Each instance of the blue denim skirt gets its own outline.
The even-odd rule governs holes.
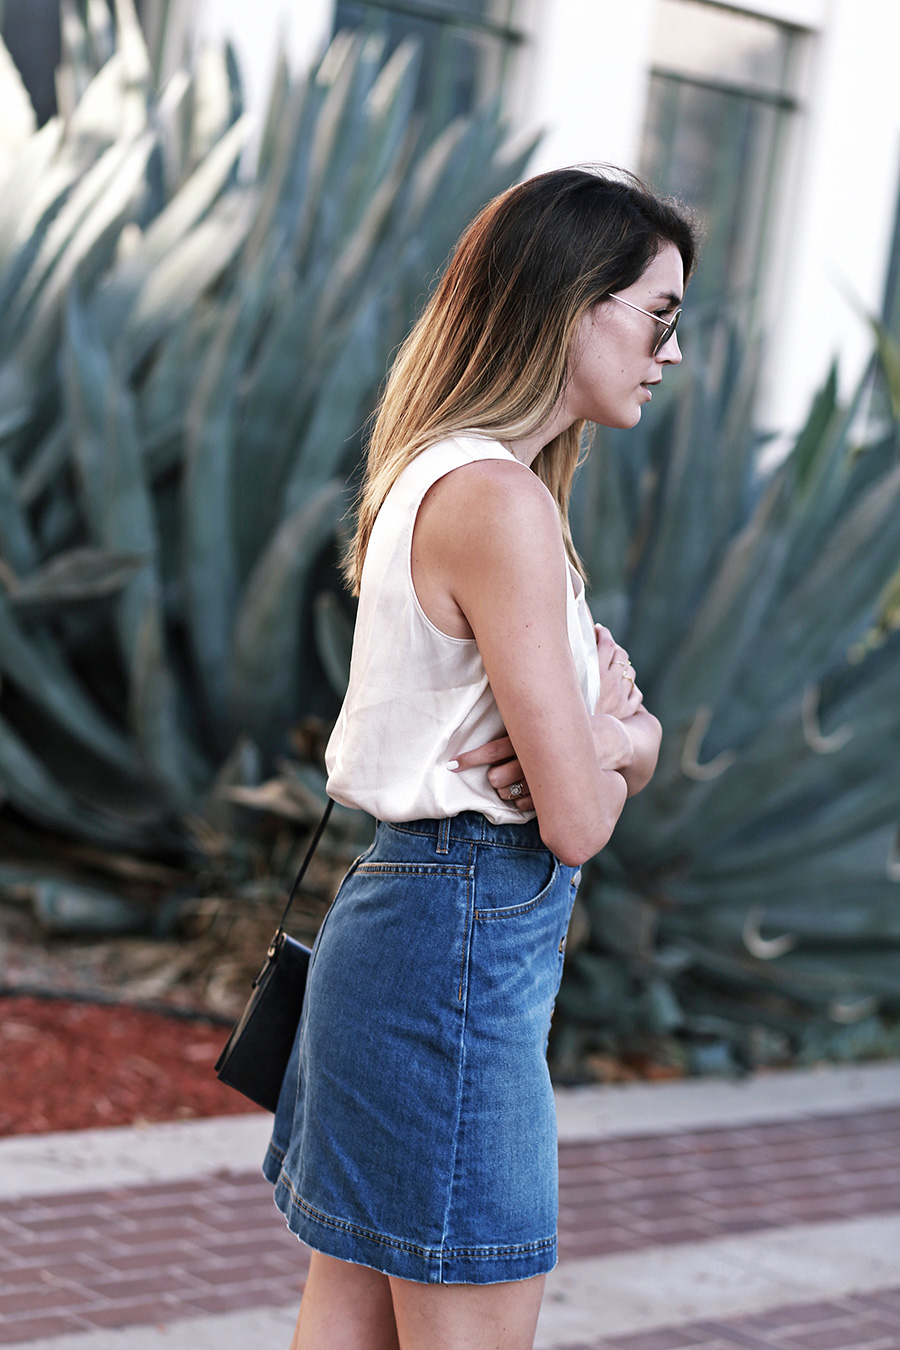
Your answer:
[[[556,1119],[546,1057],[550,1019],[562,971],[566,931],[579,875],[544,847],[535,822],[494,826],[477,812],[448,819],[378,825],[374,844],[349,870],[319,933],[311,962],[304,1009],[263,1169],[290,1229],[315,1250],[405,1279],[424,1282],[485,1284],[526,1278],[549,1271],[556,1263],[557,1179]]]

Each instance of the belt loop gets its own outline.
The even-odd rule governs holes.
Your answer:
[[[451,821],[448,816],[447,818],[442,818],[438,823],[436,851],[439,854],[447,854],[450,850],[450,831]]]

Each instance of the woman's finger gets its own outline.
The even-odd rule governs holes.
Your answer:
[[[534,810],[532,797],[525,778],[521,776],[507,785],[496,788],[500,799],[522,811]]]
[[[616,648],[616,644],[609,630],[598,624],[595,628],[598,656],[601,669],[608,667],[613,658]]]
[[[524,781],[524,772],[518,759],[514,758],[489,770],[487,776],[492,787],[499,791],[518,781]]]
[[[505,735],[466,752],[462,753],[454,760],[450,761],[448,766],[451,770],[458,771],[486,765],[498,764],[513,758],[515,753],[512,743],[509,737]]]
[[[609,631],[598,625],[594,625],[597,632],[597,640],[598,660],[601,671],[607,670],[621,674],[634,674],[634,670],[627,652],[623,647],[616,643]]]
[[[629,688],[620,716],[622,718],[630,717],[640,710],[643,703],[643,694],[639,687]]]

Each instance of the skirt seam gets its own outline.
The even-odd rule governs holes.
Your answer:
[[[458,992],[458,1002],[462,1003],[466,955],[469,941],[470,921],[471,890],[473,881],[473,861],[472,856],[474,845],[469,843],[469,863],[466,869],[466,894],[465,927],[461,954],[459,987]]]
[[[457,878],[465,877],[468,871],[463,865],[440,863],[371,863],[361,864],[358,869],[359,873],[371,875],[394,875],[435,877],[436,876],[447,876]]]
[[[466,1028],[468,1013],[468,982],[466,978],[466,966],[471,933],[474,925],[469,913],[474,909],[474,884],[475,844],[470,840],[466,885],[465,927],[462,948],[459,991],[459,1003],[463,1006],[458,1038],[457,1081],[452,1156],[448,1170],[448,1183],[446,1203],[443,1218],[441,1248],[441,1260],[445,1260],[445,1245],[455,1189],[461,1113],[465,1073],[465,1062]],[[466,997],[463,1002],[464,984]]]

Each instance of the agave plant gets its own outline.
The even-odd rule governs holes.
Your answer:
[[[316,808],[323,782],[309,743],[310,714],[327,721],[343,684],[352,618],[334,574],[333,553],[363,425],[390,355],[463,222],[523,167],[502,157],[503,129],[491,109],[425,144],[412,112],[415,54],[401,50],[384,66],[377,43],[339,39],[305,82],[279,66],[254,166],[241,162],[248,134],[234,59],[227,51],[184,57],[182,0],[145,4],[143,31],[128,0],[118,0],[114,27],[105,0],[62,0],[64,56],[58,79],[60,115],[40,130],[13,65],[0,48],[0,792],[0,884],[26,881],[46,912],[65,901],[97,923],[127,923],[114,899],[59,889],[75,864],[169,891],[189,874],[192,891],[227,874],[240,895],[258,886],[259,856],[241,844],[233,813],[261,807],[303,823]],[[628,806],[611,845],[585,873],[582,920],[560,995],[554,1052],[563,1068],[593,1049],[688,1053],[699,1068],[818,1053],[867,1053],[892,1044],[888,1019],[900,1003],[897,826],[900,809],[900,636],[895,625],[900,529],[897,429],[862,434],[861,394],[841,408],[832,372],[787,460],[762,473],[752,426],[752,372],[718,382],[696,370],[638,434],[608,434],[585,465],[573,500],[578,540],[592,578],[594,611],[628,647],[666,736],[654,783]],[[288,862],[283,842],[268,868]]]
[[[900,536],[900,444],[896,422],[875,427],[863,417],[868,379],[846,407],[838,402],[836,372],[832,369],[786,459],[764,471],[752,429],[752,362],[745,363],[742,378],[711,381],[702,360],[678,373],[678,391],[656,423],[636,434],[607,433],[583,467],[576,494],[577,537],[593,581],[592,605],[630,652],[648,705],[661,719],[665,733],[657,773],[646,790],[628,803],[610,845],[585,872],[582,946],[569,959],[560,998],[556,1050],[560,1070],[571,1072],[591,1050],[673,1055],[696,1066],[727,1068],[799,1054],[801,1058],[897,1052],[900,987],[900,638],[895,615]]]
[[[503,156],[505,132],[494,108],[455,123],[426,145],[413,111],[416,51],[402,48],[385,64],[379,42],[340,36],[308,79],[294,78],[280,62],[254,165],[241,162],[249,131],[230,52],[202,52],[191,66],[173,62],[173,3],[149,5],[150,46],[129,0],[117,0],[114,26],[105,2],[64,0],[60,114],[40,130],[12,63],[0,48],[0,106],[5,111],[0,180],[0,793],[5,851],[31,857],[0,866],[0,883],[44,875],[48,839],[68,840],[66,855],[100,864],[112,851],[203,866],[212,858],[242,866],[228,808],[263,806],[304,822],[324,792],[315,764],[278,766],[294,750],[303,720],[332,713],[337,699],[325,675],[340,683],[350,618],[330,564],[364,425],[390,356],[462,225],[485,200],[518,176],[524,160]]]

